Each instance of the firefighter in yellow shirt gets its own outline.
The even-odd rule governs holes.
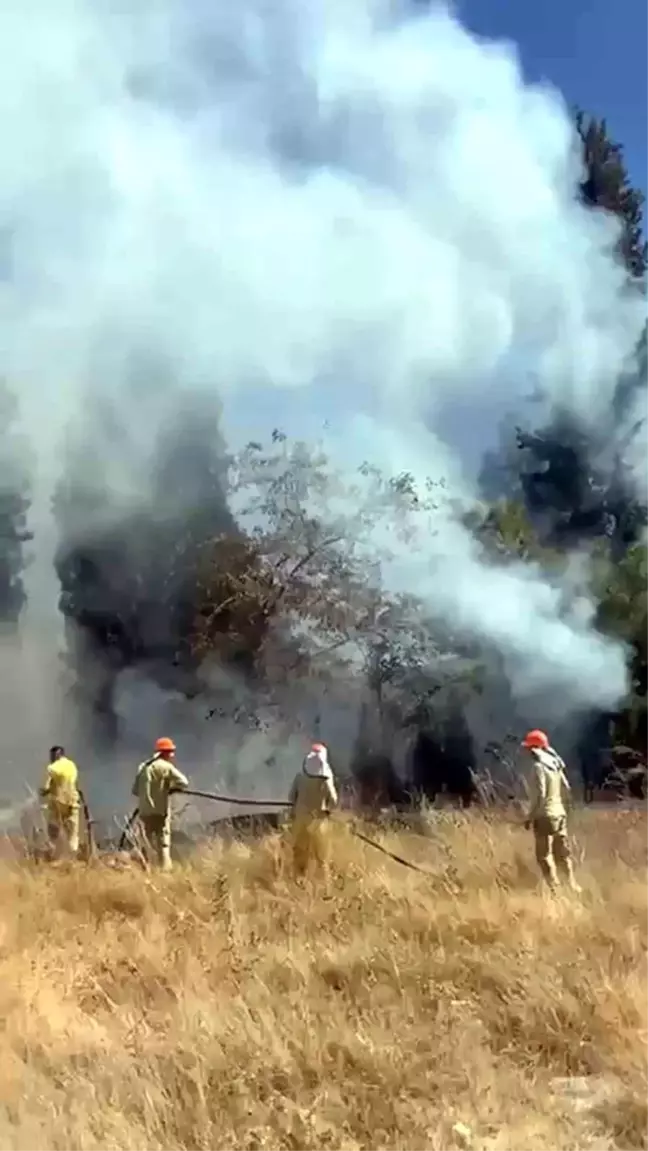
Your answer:
[[[174,741],[163,736],[155,742],[155,755],[142,763],[138,768],[132,791],[137,800],[139,816],[148,851],[164,871],[171,871],[171,825],[170,790],[181,790],[188,787],[188,780],[173,763],[176,750]]]
[[[39,793],[45,804],[48,837],[52,855],[69,854],[76,857],[79,847],[79,825],[80,795],[78,785],[78,771],[76,763],[67,756],[63,747],[55,745],[50,750],[45,783]]]
[[[546,733],[536,729],[527,733],[522,745],[531,755],[533,762],[530,793],[530,806],[526,825],[534,830],[536,858],[544,879],[552,890],[556,889],[559,877],[563,879],[574,892],[581,890],[575,881],[567,826],[567,806],[571,793],[564,762],[550,745]]]

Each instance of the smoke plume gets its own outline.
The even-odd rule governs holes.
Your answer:
[[[579,159],[568,112],[556,91],[525,84],[512,46],[476,40],[441,6],[414,15],[403,5],[360,0],[244,0],[219,6],[202,0],[142,0],[132,7],[101,0],[25,0],[0,12],[2,64],[0,208],[6,255],[0,369],[21,397],[24,422],[38,456],[41,507],[57,492],[57,566],[65,597],[74,576],[65,566],[74,546],[100,547],[99,530],[119,535],[116,553],[137,618],[133,643],[174,643],[151,578],[151,553],[162,570],[166,545],[149,542],[155,525],[168,523],[205,407],[222,400],[221,431],[229,448],[276,427],[307,436],[328,421],[336,458],[346,467],[362,460],[436,477],[451,473],[465,495],[504,412],[522,412],[531,386],[540,386],[548,414],[558,404],[589,429],[611,420],[616,382],[630,367],[642,321],[642,303],[626,290],[623,270],[615,260],[616,222],[578,203]],[[536,571],[488,566],[456,518],[444,511],[414,556],[404,553],[387,578],[424,596],[433,610],[501,652],[514,685],[559,692],[565,707],[614,703],[625,690],[624,652],[593,633],[587,603],[568,601]],[[160,482],[160,452],[172,458],[174,429],[188,428],[188,451],[176,453],[181,473]],[[174,519],[215,497],[209,483],[175,502]],[[141,567],[147,571],[148,638],[142,639]],[[215,520],[225,525],[228,515],[222,486]],[[95,616],[107,611],[99,579]]]

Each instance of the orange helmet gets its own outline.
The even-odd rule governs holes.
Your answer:
[[[159,752],[168,751],[176,751],[176,746],[173,740],[167,737],[161,737],[155,741],[155,750]]]
[[[545,732],[538,729],[533,729],[527,733],[521,745],[526,748],[544,749],[545,750],[549,748],[549,739]]]

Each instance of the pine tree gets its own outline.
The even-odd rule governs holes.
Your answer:
[[[549,546],[571,546],[607,535],[618,557],[638,539],[646,519],[626,481],[623,460],[618,459],[612,475],[598,472],[594,460],[604,444],[593,444],[569,413],[563,412],[554,417],[548,426],[532,431],[517,429],[518,465],[514,480],[500,468],[501,478],[510,482],[511,490],[496,494],[512,496],[514,487],[522,493],[529,514]],[[648,250],[642,234],[643,193],[632,186],[625,164],[623,148],[608,136],[607,123],[579,111],[575,115],[575,127],[581,144],[584,173],[580,186],[580,199],[589,209],[614,213],[620,222],[619,252],[632,282],[642,282],[646,272]],[[619,419],[636,386],[635,379],[616,380],[616,410]],[[487,478],[495,477],[496,469],[490,459]],[[510,458],[505,466],[510,474]]]
[[[638,452],[644,450],[645,429],[637,412],[637,392],[645,387],[648,340],[644,330],[633,370],[615,382],[609,443],[595,442],[568,412],[556,412],[548,425],[532,431],[519,429],[504,436],[499,454],[492,453],[485,463],[482,488],[489,501],[504,499],[502,506],[521,504],[541,546],[563,552],[585,544],[604,551],[609,563],[608,584],[600,591],[599,627],[623,636],[631,650],[632,697],[622,715],[592,718],[593,744],[600,744],[598,729],[610,719],[613,742],[620,739],[642,750],[641,728],[645,723],[645,636],[642,630],[642,604],[645,600],[645,585],[635,574],[641,570],[642,539],[648,518],[646,501],[639,498],[630,472]],[[608,137],[606,122],[578,111],[574,118],[584,167],[579,196],[588,210],[612,212],[620,222],[619,256],[627,269],[629,285],[645,291],[648,257],[643,235],[643,194],[631,184],[620,145]],[[597,463],[603,448],[609,460],[604,471]],[[618,620],[629,620],[624,631]]]
[[[631,185],[624,160],[622,146],[608,137],[606,122],[587,115],[579,110],[576,114],[576,127],[582,144],[585,172],[581,187],[583,203],[594,209],[603,209],[616,215],[622,225],[622,233],[620,241],[620,254],[632,278],[641,279],[645,277],[648,266],[648,248],[643,237],[643,193]]]

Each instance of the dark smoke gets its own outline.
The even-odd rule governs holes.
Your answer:
[[[4,635],[12,633],[16,628],[26,601],[24,574],[27,559],[25,546],[34,536],[28,529],[28,515],[31,504],[30,459],[27,442],[17,429],[18,405],[15,397],[4,381],[0,381],[0,623]]]
[[[220,428],[220,407],[206,392],[183,394],[183,407],[160,429],[140,491],[133,494],[132,507],[125,513],[105,506],[110,493],[101,494],[90,472],[92,442],[86,442],[84,454],[75,453],[75,467],[59,484],[54,509],[61,537],[55,564],[61,587],[60,608],[66,620],[69,661],[74,677],[74,693],[92,727],[110,743],[119,738],[114,696],[117,679],[124,670],[138,670],[164,688],[181,687],[189,695],[196,689],[194,676],[198,666],[191,647],[192,628],[200,605],[198,575],[203,545],[223,533],[234,534],[236,529],[226,501],[225,482],[227,460]]]

